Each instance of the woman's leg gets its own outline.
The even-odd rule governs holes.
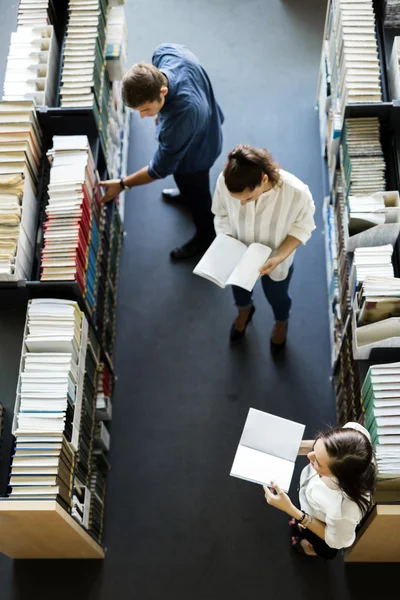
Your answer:
[[[244,289],[237,286],[232,286],[235,303],[238,309],[238,315],[231,328],[230,334],[230,338],[232,342],[236,341],[243,337],[247,326],[251,320],[255,310],[252,298],[252,293]]]
[[[268,276],[263,276],[261,279],[264,293],[268,301],[272,308],[276,322],[286,322],[289,318],[292,301],[289,292],[289,286],[293,272],[294,266],[292,265],[289,270],[288,275],[285,280],[279,281],[274,281]]]

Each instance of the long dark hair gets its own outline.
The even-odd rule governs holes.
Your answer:
[[[247,189],[253,190],[262,183],[263,175],[267,175],[273,187],[280,181],[279,168],[268,151],[262,148],[256,148],[246,144],[239,144],[228,154],[228,160],[223,171],[226,186],[231,193],[240,193]]]
[[[329,469],[337,479],[341,490],[358,505],[364,515],[369,509],[376,484],[376,469],[372,444],[365,434],[355,429],[349,428],[333,428],[321,434],[317,438],[323,440],[329,459]]]

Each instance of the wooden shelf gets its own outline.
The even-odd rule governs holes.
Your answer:
[[[358,534],[356,543],[349,549],[345,553],[345,562],[380,562],[384,563],[391,562],[400,562],[400,504],[378,504],[374,509],[366,521]]]
[[[48,559],[52,558],[67,559],[73,558],[82,559],[104,559],[104,549],[55,501],[20,501],[4,499],[0,501],[0,552],[13,559],[30,559],[37,558]]]

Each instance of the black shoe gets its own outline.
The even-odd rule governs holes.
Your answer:
[[[176,260],[182,260],[189,259],[204,253],[208,248],[208,244],[206,244],[195,237],[181,247],[177,247],[170,252],[171,259]]]
[[[170,189],[163,189],[162,191],[162,195],[165,200],[172,203],[177,203],[182,202],[182,198],[180,192],[177,188],[172,188]]]
[[[255,306],[252,306],[243,331],[238,331],[235,326],[235,324],[236,320],[232,325],[230,332],[230,340],[231,342],[235,342],[243,338],[245,334],[247,326],[249,325],[255,312]]]

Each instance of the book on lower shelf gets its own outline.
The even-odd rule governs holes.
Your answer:
[[[379,479],[391,479],[400,477],[400,363],[391,363],[370,366],[362,388],[362,399],[365,425],[370,433],[375,449]]]

